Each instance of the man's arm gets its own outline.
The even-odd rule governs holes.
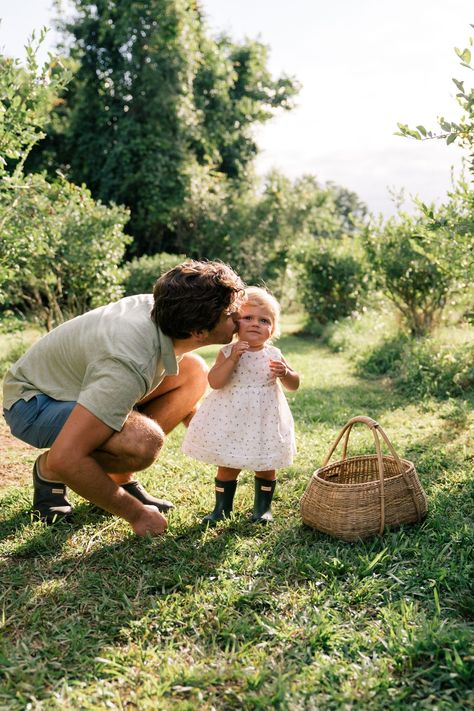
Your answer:
[[[127,520],[137,535],[164,533],[167,527],[166,520],[155,507],[142,504],[113,482],[94,457],[94,451],[107,449],[107,442],[113,437],[120,438],[122,434],[112,429],[81,405],[76,404],[59,435],[47,454],[46,465],[43,469],[46,478],[59,479],[84,498],[104,509]]]

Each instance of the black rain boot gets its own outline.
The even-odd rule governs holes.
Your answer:
[[[271,505],[276,484],[276,480],[271,481],[259,477],[255,477],[255,492],[254,505],[252,517],[252,521],[266,524],[272,521]]]
[[[38,460],[36,460],[33,469],[33,486],[34,490],[32,511],[34,516],[49,525],[57,521],[72,517],[73,509],[69,501],[66,496],[66,487],[64,483],[60,482],[53,482],[41,478],[38,469]]]
[[[234,497],[237,486],[237,480],[224,481],[215,479],[215,489],[216,501],[214,510],[202,519],[202,523],[212,525],[228,517],[232,510]]]
[[[129,494],[144,504],[155,506],[161,513],[165,513],[174,508],[174,503],[164,499],[159,499],[149,494],[141,484],[137,481],[132,481],[121,485],[122,488],[126,490]]]

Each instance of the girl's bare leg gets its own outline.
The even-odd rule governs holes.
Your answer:
[[[276,471],[274,470],[267,470],[263,471],[255,471],[255,476],[269,481],[275,481],[276,479]]]
[[[227,467],[218,467],[217,474],[217,480],[224,481],[232,481],[236,480],[241,470]]]

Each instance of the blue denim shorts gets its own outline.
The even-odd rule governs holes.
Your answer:
[[[76,401],[59,401],[41,393],[27,401],[20,399],[8,410],[3,411],[4,417],[13,435],[17,438],[37,448],[49,448],[54,442],[76,404]]]

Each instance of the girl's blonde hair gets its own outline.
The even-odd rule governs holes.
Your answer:
[[[270,313],[272,320],[272,330],[271,337],[278,337],[280,334],[280,305],[274,296],[264,288],[260,287],[252,286],[245,288],[245,300],[243,306],[247,304],[266,308]]]

